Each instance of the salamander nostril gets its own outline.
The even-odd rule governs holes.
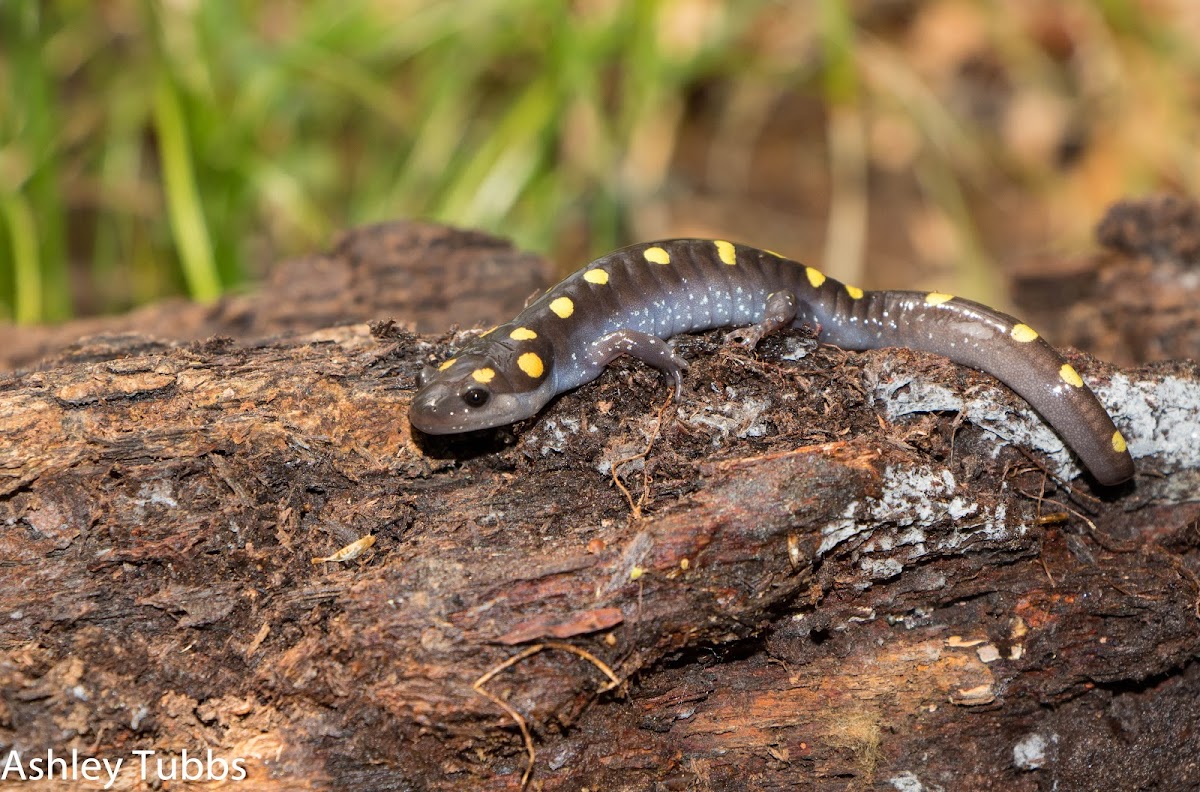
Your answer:
[[[427,384],[434,378],[437,373],[437,369],[432,366],[426,365],[416,374],[416,384],[418,388],[424,387]]]

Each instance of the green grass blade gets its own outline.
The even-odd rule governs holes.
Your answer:
[[[197,191],[188,134],[178,93],[169,76],[163,72],[157,82],[154,99],[154,122],[163,174],[168,214],[190,295],[199,301],[208,301],[220,296],[221,286],[214,260],[210,238]]]
[[[42,277],[39,267],[39,250],[36,224],[33,213],[27,201],[20,194],[7,194],[0,197],[0,212],[7,227],[11,245],[11,254],[14,267],[14,318],[18,323],[27,324],[43,321],[43,290]]]

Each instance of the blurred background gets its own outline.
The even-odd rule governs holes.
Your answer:
[[[1003,306],[1006,275],[1020,269],[1058,267],[1092,248],[1091,231],[1111,201],[1163,190],[1195,195],[1200,177],[1200,3],[1189,0],[841,0],[766,2],[762,0],[254,0],[0,0],[0,320],[33,323],[122,310],[172,294],[208,301],[226,290],[251,287],[273,260],[322,249],[348,226],[402,217],[426,218],[490,231],[558,261],[564,273],[625,242],[668,236],[724,237],[779,251],[868,288],[940,288]]]

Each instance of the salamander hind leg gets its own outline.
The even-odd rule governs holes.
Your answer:
[[[638,359],[672,377],[675,385],[675,393],[677,400],[682,394],[682,376],[689,366],[684,359],[675,354],[674,350],[664,341],[652,335],[629,329],[622,329],[607,334],[593,343],[588,352],[589,362],[595,366],[597,370],[601,369],[614,359],[624,354]]]
[[[725,335],[726,344],[736,343],[753,350],[763,337],[793,324],[799,312],[799,300],[792,291],[782,290],[768,295],[763,319],[752,325],[736,329]]]

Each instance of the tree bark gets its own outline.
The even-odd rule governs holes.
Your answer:
[[[976,789],[1188,788],[1200,784],[1198,519],[1200,368],[1188,361],[1119,370],[1075,352],[1069,359],[1113,410],[1139,463],[1137,482],[1112,492],[1092,489],[1051,431],[1013,394],[990,377],[911,350],[843,353],[793,331],[765,340],[755,355],[721,344],[719,331],[680,339],[676,347],[692,364],[678,405],[657,373],[625,359],[521,426],[463,440],[416,437],[405,419],[417,372],[468,336],[420,337],[390,321],[342,325],[354,308],[307,312],[276,306],[276,315],[319,316],[322,328],[280,338],[167,342],[125,336],[82,344],[0,383],[0,741],[26,761],[49,752],[125,760],[120,782],[139,789],[188,756],[245,767],[241,789],[519,789],[533,748],[531,789]],[[402,225],[416,245],[394,247],[390,261],[430,276],[430,239],[457,250],[481,239]],[[319,561],[369,535],[349,559]],[[153,751],[143,779],[135,751]]]

